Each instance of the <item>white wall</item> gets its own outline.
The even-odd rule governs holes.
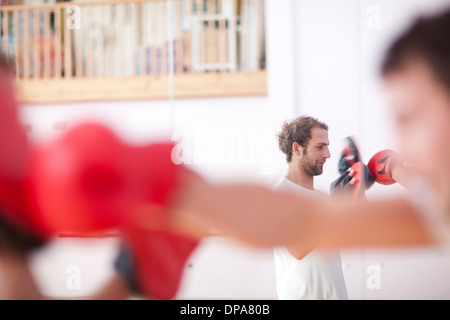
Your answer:
[[[251,179],[259,182],[272,184],[273,176],[277,176],[280,169],[279,158],[274,131],[268,124],[272,121],[268,97],[232,97],[228,98],[182,99],[170,102],[162,100],[152,101],[142,101],[78,103],[59,105],[28,105],[21,108],[23,121],[31,126],[30,138],[37,143],[43,143],[56,137],[66,129],[86,121],[93,121],[103,123],[114,129],[122,139],[131,144],[141,144],[164,139],[173,141],[184,151],[182,160],[188,166],[214,180],[218,179],[237,180]]]
[[[326,191],[337,174],[336,166],[342,140],[345,136],[355,135],[366,161],[376,152],[385,148],[395,148],[395,140],[377,73],[382,53],[398,31],[419,12],[432,11],[449,2],[440,0],[425,1],[413,0],[382,1],[350,0],[266,0],[268,77],[269,97],[178,100],[174,101],[141,101],[68,104],[60,106],[22,106],[23,120],[32,125],[32,137],[37,141],[43,141],[57,134],[55,123],[72,125],[83,119],[90,118],[102,121],[113,127],[129,142],[142,143],[169,136],[190,148],[190,166],[214,181],[248,180],[270,186],[285,172],[286,165],[273,136],[284,120],[303,114],[312,114],[329,124],[332,158],[328,161],[324,174],[317,179],[316,187]],[[450,256],[446,248],[414,248],[407,250],[346,250],[343,255],[343,264],[350,298],[384,299],[449,298],[450,268]],[[271,252],[239,247],[222,239],[206,239],[193,259],[181,293],[181,297],[210,298],[274,298],[273,262]],[[42,285],[53,295],[71,295],[84,294],[89,291],[66,291],[64,273],[59,272],[59,277],[48,278],[48,270],[65,267],[66,262],[54,263],[63,259],[54,249],[48,259],[36,259],[36,272],[43,277]],[[369,198],[405,192],[398,186],[384,187],[376,186],[368,194]],[[381,278],[380,288],[369,288],[366,283],[376,269]],[[108,268],[112,253],[97,260],[99,268]],[[259,287],[254,277],[256,269],[261,270],[256,274],[264,285]]]

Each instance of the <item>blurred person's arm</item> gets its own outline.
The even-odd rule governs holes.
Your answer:
[[[206,235],[211,226],[252,245],[263,246],[285,245],[290,246],[305,242],[320,247],[330,249],[353,246],[408,246],[429,244],[433,241],[425,223],[410,202],[402,198],[380,201],[354,203],[345,200],[329,202],[278,191],[277,192],[255,185],[212,185],[194,175],[186,178],[186,183],[174,209],[175,224],[181,231],[194,236]]]
[[[412,177],[413,175],[412,168],[409,168],[402,165],[397,165],[393,167],[391,174],[393,179],[399,183],[408,190],[412,190]]]

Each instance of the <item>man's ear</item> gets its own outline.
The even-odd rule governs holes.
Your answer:
[[[292,155],[299,156],[303,153],[302,152],[303,148],[296,142],[293,142],[292,147]]]

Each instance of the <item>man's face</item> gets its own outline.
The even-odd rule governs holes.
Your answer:
[[[442,193],[450,192],[450,95],[434,76],[425,64],[419,60],[410,62],[405,68],[387,75],[384,80],[387,88],[388,95],[394,116],[400,150],[406,161],[412,164],[419,174],[427,178],[430,183]]]
[[[306,173],[312,176],[319,175],[323,173],[323,167],[325,163],[327,158],[330,158],[328,132],[324,129],[315,127],[311,131],[311,138],[306,148],[301,148],[301,153],[299,157],[299,164]]]

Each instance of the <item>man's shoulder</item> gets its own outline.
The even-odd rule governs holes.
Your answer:
[[[278,190],[282,189],[286,187],[285,178],[283,177],[281,178],[272,186],[272,190]]]
[[[297,193],[301,193],[300,192],[317,196],[327,198],[329,197],[328,193],[320,189],[312,190],[305,188],[291,181],[284,177],[282,177],[273,185],[272,190],[277,191],[285,191]]]
[[[315,191],[311,190],[308,189],[300,185],[293,182],[285,177],[282,177],[272,188],[273,190],[280,191],[288,191],[296,193],[302,192],[311,193],[315,193]]]

